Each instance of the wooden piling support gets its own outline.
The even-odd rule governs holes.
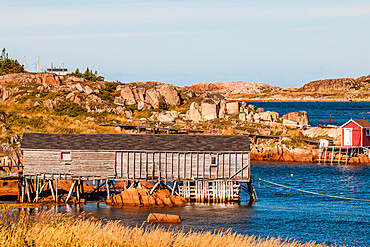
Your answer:
[[[107,178],[106,182],[107,194],[107,199],[111,198],[110,197],[110,182]]]
[[[73,181],[71,185],[71,187],[68,194],[66,200],[66,202],[67,204],[72,194],[76,181]]]
[[[52,196],[54,200],[55,202],[56,200],[54,189],[52,180],[49,180],[49,185],[52,195]]]
[[[55,202],[58,203],[58,180],[56,177],[55,182]]]
[[[27,194],[28,200],[27,198],[28,202],[31,202],[31,198],[30,187],[28,179],[25,179]]]

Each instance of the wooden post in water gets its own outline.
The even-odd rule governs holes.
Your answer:
[[[255,193],[254,187],[252,183],[253,182],[247,182],[249,197],[250,195],[250,202],[254,202],[257,201],[257,197]]]

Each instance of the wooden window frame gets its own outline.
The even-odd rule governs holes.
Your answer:
[[[217,167],[218,165],[218,155],[216,154],[211,154],[210,157],[210,166],[213,167]]]
[[[64,152],[63,150],[61,153],[61,161],[64,162],[71,162],[72,161],[71,152],[67,151]],[[65,155],[63,154],[69,155],[69,159],[64,159],[63,155]]]
[[[366,136],[370,136],[370,129],[365,129],[365,134]]]

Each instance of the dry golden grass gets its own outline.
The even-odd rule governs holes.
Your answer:
[[[274,246],[286,246],[293,247],[304,246],[308,247],[315,246],[324,246],[313,242],[303,243],[288,239],[272,238],[263,239],[255,236],[246,236],[229,231],[207,232],[186,232],[168,229],[164,229],[160,227],[131,227],[125,226],[117,221],[94,221],[89,219],[83,215],[76,219],[69,218],[62,214],[57,214],[49,212],[42,212],[32,216],[25,214],[16,215],[13,211],[6,207],[0,207],[0,246],[154,246],[192,246],[196,247],[221,246],[231,246],[240,247],[259,246],[263,247]]]

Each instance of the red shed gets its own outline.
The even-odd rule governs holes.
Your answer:
[[[359,147],[366,147],[370,146],[370,122],[364,119],[350,119],[350,120],[341,126],[341,142],[342,146]]]

